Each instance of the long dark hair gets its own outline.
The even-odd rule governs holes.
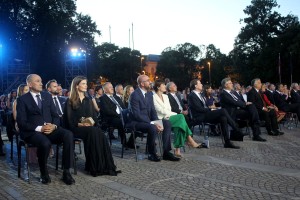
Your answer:
[[[69,99],[69,103],[70,103],[73,109],[75,109],[79,108],[79,105],[80,101],[78,92],[76,87],[80,84],[81,81],[86,80],[87,80],[87,78],[83,76],[76,76],[72,81],[71,86]]]

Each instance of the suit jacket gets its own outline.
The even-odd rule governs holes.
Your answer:
[[[171,93],[168,93],[169,100],[171,108],[171,111],[176,113],[179,114],[181,113],[181,109],[180,111],[179,106],[176,100]],[[183,110],[184,110],[184,105],[182,100],[178,94],[176,94],[176,95]]]
[[[252,88],[248,93],[247,100],[248,98],[248,102],[252,102],[254,104],[258,111],[261,111],[263,109],[264,105],[264,103],[262,97],[255,89],[256,88]]]
[[[203,121],[204,119],[204,115],[202,114],[209,112],[210,110],[209,108],[205,108],[205,106],[198,96],[193,92],[191,92],[188,97],[188,103],[191,113],[193,117],[193,118],[197,118],[197,120]]]
[[[273,94],[274,99],[275,103],[275,105],[280,109],[278,110],[286,111],[288,109],[289,105],[289,100],[291,99],[287,98],[286,100],[286,95],[278,93],[276,90]]]
[[[105,94],[100,97],[100,106],[101,118],[102,116],[104,120],[107,119],[116,118],[120,118],[120,114],[116,113],[117,105]],[[114,97],[118,102],[119,103],[118,99]]]
[[[220,103],[222,108],[225,108],[232,117],[234,120],[236,117],[236,112],[238,108],[246,108],[246,103],[242,101],[239,99],[236,101],[229,93],[224,90],[220,93]]]
[[[292,89],[291,92],[291,103],[300,103],[300,94],[297,90],[297,92]]]
[[[113,95],[114,97],[118,102],[122,109],[125,109],[126,107],[123,101],[120,97],[115,94]]]
[[[170,116],[178,114],[176,112],[172,112],[171,110],[171,106],[169,100],[168,95],[164,94],[162,95],[163,97],[163,102],[156,93],[155,95],[154,93],[153,98],[154,106],[157,113],[159,119],[169,118]]]
[[[36,103],[30,92],[27,93],[18,98],[17,105],[17,121],[20,132],[20,135],[23,139],[29,137],[34,134],[36,134],[36,133],[35,129],[39,126],[43,126],[45,122],[46,123],[51,123],[57,125],[58,127],[60,123],[60,119],[56,111],[56,110],[52,97],[49,93],[45,92],[41,92],[42,109],[39,109],[39,108]]]
[[[58,96],[58,99],[62,109],[62,113],[64,110],[64,109],[67,98],[62,96]]]
[[[275,103],[273,95],[275,93],[268,90],[267,91],[266,89],[265,94],[269,100],[274,106]]]
[[[244,102],[245,102],[245,100],[240,92],[234,91],[232,92],[236,95],[235,96],[239,97],[237,98],[239,99]],[[248,97],[248,96],[247,95],[247,97]]]
[[[158,118],[154,105],[153,100],[153,96],[152,92],[147,92],[145,96],[145,98],[140,88],[137,88],[130,96],[129,103],[130,117],[133,123],[134,122],[140,122],[149,123],[154,120],[158,120]]]

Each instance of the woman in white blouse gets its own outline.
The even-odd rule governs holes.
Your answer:
[[[175,113],[171,111],[171,108],[168,96],[162,93],[166,92],[166,86],[164,82],[162,81],[155,81],[154,88],[155,93],[153,94],[154,105],[159,119],[168,119],[170,122],[172,126],[172,130],[175,134],[174,142],[173,142],[175,149],[175,155],[179,157],[181,157],[180,151],[180,147],[183,147],[186,141],[187,141],[188,146],[196,148],[200,148],[205,147],[200,144],[198,144],[194,141],[192,137],[191,138],[192,133],[187,124],[184,115]]]

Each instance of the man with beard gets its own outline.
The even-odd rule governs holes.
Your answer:
[[[145,132],[147,133],[147,142],[149,155],[148,156],[148,160],[156,162],[160,161],[156,153],[155,140],[159,131],[162,131],[163,155],[163,160],[175,161],[179,161],[180,159],[176,157],[170,152],[171,148],[170,133],[171,135],[171,125],[169,121],[162,119],[163,127],[156,123],[152,122],[159,119],[158,118],[154,105],[153,100],[153,93],[149,92],[150,88],[150,80],[148,76],[144,75],[140,75],[137,79],[138,87],[130,96],[129,104],[130,116],[132,125],[134,125],[135,130]]]
[[[56,108],[57,114],[59,115],[60,119],[60,123],[62,126],[62,118],[64,107],[66,100],[64,97],[59,96],[58,85],[57,81],[53,79],[53,80],[48,81],[46,85],[46,90],[51,94],[54,104]]]

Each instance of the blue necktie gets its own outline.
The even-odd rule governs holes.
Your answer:
[[[59,107],[59,103],[56,97],[52,98],[54,99],[54,103],[58,114],[60,116],[62,116],[63,113],[61,111]]]
[[[42,103],[40,97],[40,95],[38,94],[36,95],[37,101],[37,106],[40,108],[38,109],[42,109]]]

